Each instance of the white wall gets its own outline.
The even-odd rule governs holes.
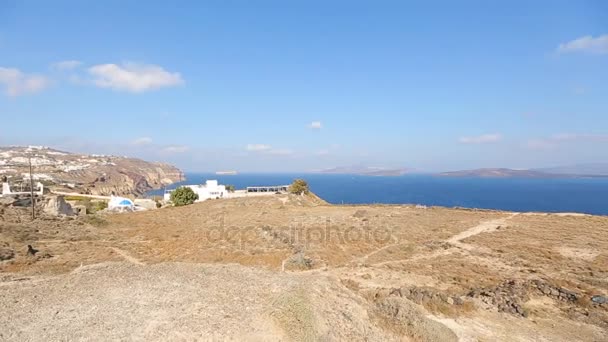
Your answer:
[[[185,185],[185,187],[191,188],[199,197],[197,201],[198,202],[204,201],[208,199],[222,198],[226,197],[227,193],[226,189],[224,185],[219,185],[217,180],[207,180],[205,185]],[[166,193],[164,197],[165,202],[170,200],[170,193]]]

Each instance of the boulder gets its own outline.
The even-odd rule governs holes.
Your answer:
[[[157,209],[157,205],[155,201],[151,199],[136,199],[135,198],[134,203],[136,206],[150,210],[154,210]]]
[[[12,206],[16,201],[17,200],[13,197],[9,196],[0,196],[0,205],[5,206]]]
[[[66,202],[63,196],[50,196],[46,202],[43,206],[43,211],[49,215],[58,216],[71,216],[75,214],[70,204]]]

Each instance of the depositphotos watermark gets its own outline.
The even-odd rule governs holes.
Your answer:
[[[293,217],[285,225],[255,224],[236,225],[230,223],[230,218],[223,214],[218,216],[215,222],[209,226],[200,228],[201,238],[206,244],[221,246],[229,245],[233,247],[251,247],[266,241],[281,245],[306,247],[318,245],[363,243],[368,244],[385,244],[395,240],[391,230],[388,226],[370,224],[369,221],[335,222],[329,217],[323,216],[301,216]]]

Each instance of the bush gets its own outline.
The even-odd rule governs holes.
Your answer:
[[[235,192],[235,186],[233,185],[225,185],[226,192],[227,191],[232,193]]]
[[[107,209],[108,205],[108,202],[104,201],[98,201],[92,203],[91,210],[94,212],[101,211]]]
[[[194,203],[198,199],[198,195],[192,189],[188,187],[180,187],[171,192],[170,199],[172,203],[176,206],[181,206],[188,205]]]
[[[299,195],[304,194],[308,194],[309,190],[308,185],[306,181],[302,179],[295,179],[289,188],[289,192],[293,194],[297,194]]]

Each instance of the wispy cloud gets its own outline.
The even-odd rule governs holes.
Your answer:
[[[0,84],[4,86],[6,95],[13,97],[31,93],[35,93],[47,88],[50,84],[50,80],[44,76],[33,74],[27,74],[15,68],[8,68],[0,67]]]
[[[246,151],[257,153],[261,153],[264,154],[282,156],[291,155],[294,153],[292,150],[284,148],[274,148],[270,145],[264,144],[249,144],[245,147]]]
[[[308,127],[312,129],[321,129],[322,127],[322,123],[319,121],[314,121],[310,123]]]
[[[493,133],[495,134],[487,134],[476,136],[469,136],[461,137],[459,140],[460,143],[467,144],[479,144],[494,143],[498,142],[502,140],[502,135],[498,133]]]
[[[64,61],[60,61],[52,64],[51,67],[54,70],[66,71],[75,69],[79,67],[83,64],[81,61],[75,60],[66,60]]]
[[[95,65],[87,70],[93,77],[93,83],[99,87],[131,92],[139,93],[164,87],[170,87],[180,85],[184,83],[184,81],[179,73],[169,72],[156,65],[149,65],[133,63],[126,63],[121,65],[113,64],[105,64]]]
[[[130,144],[140,146],[152,144],[153,140],[152,138],[148,137],[142,137],[135,139]]]
[[[581,52],[599,54],[608,54],[608,34],[604,34],[597,37],[590,36],[590,35],[578,38],[574,40],[564,43],[560,44],[557,49],[557,53],[568,53]]]
[[[272,147],[270,145],[262,144],[249,144],[246,146],[246,150],[256,152],[267,151],[271,150]]]

